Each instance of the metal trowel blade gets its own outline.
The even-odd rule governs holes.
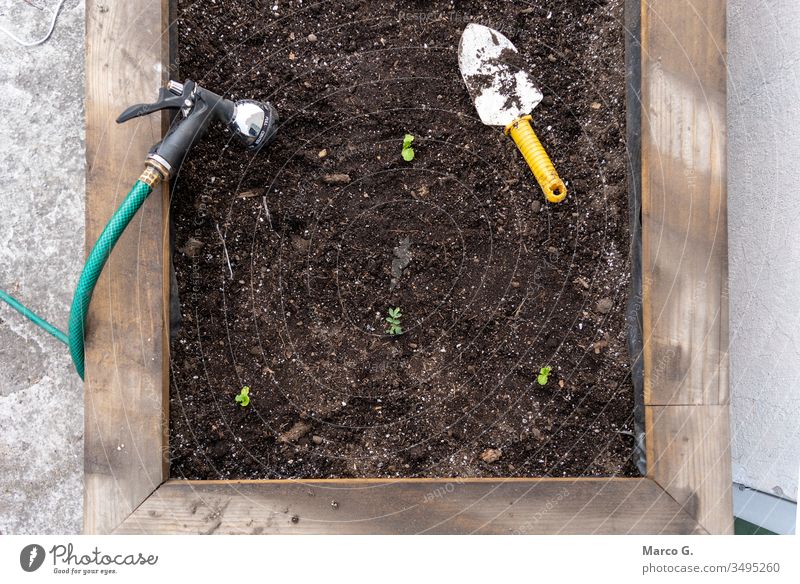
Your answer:
[[[471,23],[464,29],[459,46],[459,64],[462,76],[482,122],[487,125],[498,126],[505,126],[530,113],[542,99],[542,93],[524,68],[524,64],[515,47],[504,35],[497,31],[482,25]]]

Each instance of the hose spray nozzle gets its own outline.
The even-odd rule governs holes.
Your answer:
[[[277,111],[270,103],[251,100],[230,101],[198,85],[190,80],[183,83],[172,81],[160,89],[157,101],[151,104],[137,104],[126,109],[115,121],[120,123],[165,109],[179,110],[179,115],[162,141],[154,146],[148,156],[148,162],[162,174],[164,179],[169,177],[173,169],[179,167],[189,150],[202,137],[213,120],[221,121],[228,129],[248,150],[257,152],[270,143],[275,135],[278,119]]]

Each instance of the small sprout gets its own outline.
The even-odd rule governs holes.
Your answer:
[[[543,386],[547,384],[548,382],[549,375],[551,371],[551,367],[545,366],[541,368],[539,373],[537,377],[537,381],[539,385]]]
[[[403,141],[403,145],[402,149],[401,154],[404,160],[408,162],[412,161],[415,157],[415,152],[411,145],[414,140],[414,136],[409,134],[405,134]]]
[[[403,332],[401,325],[401,319],[402,315],[399,307],[395,308],[389,308],[388,311],[389,316],[385,319],[388,324],[389,322],[389,327],[386,331],[386,333],[393,336],[402,334]]]
[[[243,407],[249,406],[250,400],[249,396],[250,388],[247,386],[245,386],[241,389],[239,394],[235,396],[235,401],[239,403]]]

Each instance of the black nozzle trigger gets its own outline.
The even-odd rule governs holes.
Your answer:
[[[183,95],[176,95],[168,89],[163,87],[159,89],[159,96],[156,102],[151,104],[137,104],[129,107],[124,111],[120,115],[116,120],[117,123],[123,123],[131,119],[149,114],[166,109],[180,109],[191,92],[192,88],[188,84],[184,88]]]

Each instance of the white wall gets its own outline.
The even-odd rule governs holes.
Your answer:
[[[797,501],[800,454],[800,0],[728,0],[728,26],[729,239],[733,481]]]

